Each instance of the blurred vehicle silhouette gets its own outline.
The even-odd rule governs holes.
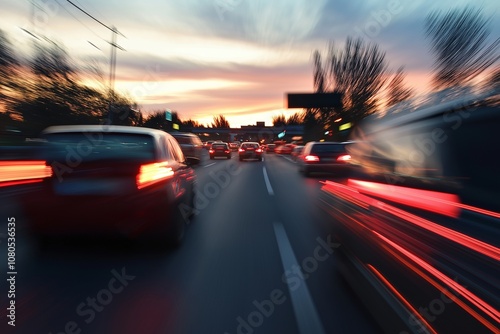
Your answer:
[[[381,118],[367,118],[354,132],[347,149],[356,167],[351,178],[344,184],[328,181],[324,183],[321,202],[325,210],[331,215],[337,241],[342,245],[336,253],[342,273],[387,332],[399,333],[408,332],[444,333],[461,332],[480,333],[499,332],[500,278],[500,179],[497,174],[500,169],[500,109],[498,103],[487,97],[471,96],[412,111],[390,114]]]
[[[266,147],[266,153],[274,153],[275,151],[276,145],[274,144],[267,144]]]
[[[211,145],[215,142],[212,140],[208,140],[210,141],[203,142],[203,148],[208,149],[206,150],[210,149]]]
[[[245,142],[240,145],[239,152],[239,160],[242,161],[246,159],[256,159],[260,161],[262,161],[262,150],[257,142]]]
[[[194,134],[190,133],[174,132],[169,133],[177,140],[180,146],[185,157],[191,157],[196,159],[201,160],[202,151],[203,147],[203,144],[198,136]]]
[[[282,145],[276,146],[274,152],[278,154],[291,154],[292,150],[295,145],[291,144],[284,144],[286,145]]]
[[[294,147],[291,153],[291,158],[295,161],[297,160],[298,156],[300,156],[303,150],[304,146],[302,145],[298,145]]]
[[[353,167],[348,163],[351,157],[346,150],[346,143],[328,142],[308,142],[303,148],[301,152],[297,157],[298,171],[306,176],[316,172],[327,173],[345,174]]]
[[[216,157],[223,157],[227,159],[231,159],[231,151],[227,143],[219,142],[214,142],[209,150],[209,153],[210,159],[214,159]]]
[[[238,149],[240,145],[240,143],[238,142],[231,142],[230,144],[229,142],[229,147],[231,150],[232,151],[238,151]]]
[[[29,195],[24,201],[25,211],[29,219],[31,231],[37,238],[75,236],[116,236],[131,239],[143,238],[156,240],[163,244],[179,245],[183,239],[186,222],[193,212],[194,191],[196,176],[190,165],[198,163],[198,159],[184,156],[178,142],[166,132],[148,128],[117,126],[87,125],[83,126],[56,126],[47,128],[41,135],[45,142],[38,155],[52,168],[52,177],[44,179],[41,191]]]

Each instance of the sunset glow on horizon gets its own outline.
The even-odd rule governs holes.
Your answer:
[[[340,48],[348,36],[364,38],[367,43],[376,43],[385,54],[391,72],[404,65],[407,85],[420,94],[429,90],[433,62],[428,41],[425,37],[423,23],[426,15],[432,10],[449,10],[452,6],[458,8],[471,3],[470,1],[445,1],[437,3],[423,0],[410,3],[396,0],[388,2],[379,1],[343,3],[335,1],[279,0],[269,3],[261,0],[253,1],[190,0],[179,3],[152,1],[141,3],[127,1],[98,2],[94,0],[82,0],[77,3],[100,22],[118,28],[117,43],[123,50],[117,49],[115,89],[137,102],[140,110],[145,113],[168,109],[177,111],[182,121],[190,119],[209,125],[215,115],[224,115],[232,127],[254,124],[263,120],[269,127],[274,116],[294,113],[286,110],[284,95],[289,92],[313,92],[313,73],[312,54],[314,50],[325,51],[332,40]],[[103,74],[100,82],[91,74],[82,70],[79,76],[87,85],[106,87],[108,81],[111,31],[66,2],[51,0],[37,2],[8,0],[1,6],[6,16],[0,25],[18,54],[24,59],[30,56],[30,47],[36,36],[45,36],[64,47],[70,56],[82,69],[91,61],[98,65]],[[480,4],[486,14],[498,15],[500,4],[492,0],[485,0]],[[500,36],[500,20],[491,20],[491,37]]]

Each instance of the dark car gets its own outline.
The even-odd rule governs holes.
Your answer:
[[[309,142],[304,146],[300,155],[298,155],[296,160],[299,172],[307,176],[308,175],[315,172],[328,173],[344,174],[350,170],[351,166],[349,163],[350,158],[351,158],[346,149],[346,143],[334,142]]]
[[[185,157],[191,157],[196,159],[201,160],[202,151],[203,147],[203,143],[198,136],[192,133],[174,132],[169,133],[177,140]]]
[[[56,126],[45,129],[42,134],[45,143],[38,154],[52,169],[52,176],[44,180],[40,190],[24,199],[24,205],[29,223],[30,230],[36,238],[43,240],[47,237],[86,236],[104,236],[123,237],[127,239],[152,238],[164,244],[179,245],[183,237],[186,223],[194,210],[194,191],[196,175],[190,165],[199,162],[193,158],[185,158],[177,141],[166,132],[148,128],[116,126],[86,125],[84,126]]]
[[[266,149],[266,153],[274,153],[275,151],[276,145],[274,144],[267,144]]]
[[[471,96],[414,110],[403,111],[379,118],[368,118],[357,127],[347,148],[357,169],[346,184],[325,181],[321,203],[329,214],[336,241],[341,244],[335,253],[339,269],[383,328],[386,333],[498,333],[500,320],[500,179],[498,175],[500,168],[500,99]]]
[[[262,161],[262,150],[260,147],[259,143],[255,142],[245,142],[240,145],[239,152],[239,160],[242,161],[246,159],[256,159],[260,161]]]
[[[240,143],[238,142],[232,142],[228,144],[230,145],[229,146],[231,150],[232,151],[238,151],[238,149],[240,145]]]
[[[231,159],[231,151],[227,143],[221,142],[214,142],[209,150],[210,159],[214,159],[216,157],[223,157],[227,159]]]

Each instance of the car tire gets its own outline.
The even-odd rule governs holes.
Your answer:
[[[243,160],[240,156],[239,161],[243,161]]]
[[[175,209],[171,215],[170,219],[172,219],[172,225],[168,232],[167,238],[167,247],[173,249],[179,248],[182,244],[185,234],[186,228],[186,224],[183,218],[178,209]]]
[[[212,156],[210,156],[210,159],[213,160],[215,158]]]
[[[261,156],[258,160],[258,161],[262,161],[262,157]]]

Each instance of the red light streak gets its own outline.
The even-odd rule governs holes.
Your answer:
[[[418,208],[457,218],[460,211],[456,204],[460,201],[457,195],[432,191],[410,188],[379,183],[348,179],[348,185],[353,187],[363,193],[383,198],[391,201]]]
[[[50,166],[46,166],[45,161],[0,161],[0,182],[7,182],[12,181],[21,182],[21,180],[27,180],[38,179],[37,182],[41,179],[52,176],[52,170]]]
[[[451,229],[445,227],[390,205],[376,200],[360,193],[348,186],[341,185],[327,180],[323,189],[333,193],[335,192],[344,194],[343,198],[356,204],[356,202],[363,201],[369,205],[380,209],[405,220],[413,224],[459,244],[474,251],[495,259],[496,261],[500,261],[500,249],[494,246],[471,237]],[[354,198],[358,201],[353,201],[344,195],[346,194]]]
[[[386,278],[379,272],[376,268],[369,264],[367,264],[368,268],[384,283],[387,288],[388,286],[389,290],[391,290],[393,294],[397,296],[400,301],[409,309],[410,309],[414,316],[418,318],[419,319],[421,323],[425,324],[428,330],[432,333],[437,333],[430,325],[420,314],[408,301]]]
[[[497,323],[500,322],[500,312],[464,287],[456,282],[428,263],[414,254],[402,247],[380,234],[374,231],[371,231],[381,239],[417,264],[449,287],[451,287],[466,299],[494,319]],[[490,323],[465,304],[461,303],[457,300],[456,302],[466,310],[479,321],[492,330],[497,328],[494,325]],[[426,279],[427,281],[436,286],[430,279]],[[422,274],[421,276],[425,278]]]
[[[136,180],[138,190],[145,187],[170,177],[174,175],[174,173],[171,167],[167,167],[168,162],[163,162],[159,163],[153,163],[140,166],[140,170]]]

